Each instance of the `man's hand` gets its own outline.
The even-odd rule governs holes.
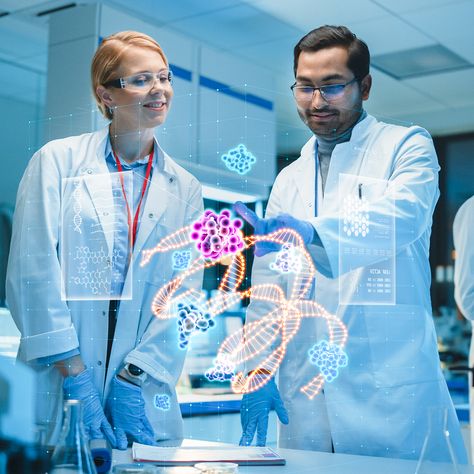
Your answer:
[[[71,399],[80,400],[82,403],[83,421],[86,433],[90,439],[100,439],[106,437],[110,444],[114,447],[116,446],[116,439],[110,425],[105,416],[100,400],[98,392],[92,381],[92,369],[86,369],[75,376],[66,376],[63,383],[63,393],[65,399]]]
[[[271,409],[275,409],[281,423],[286,424],[289,422],[288,413],[281,398],[277,387],[273,378],[268,383],[257,391],[244,395],[241,404],[241,414],[242,436],[239,444],[242,446],[249,446],[252,442],[256,431],[257,435],[256,446],[265,446],[268,426],[269,413]]]
[[[312,243],[315,233],[313,226],[308,222],[297,219],[288,214],[281,214],[274,218],[262,219],[257,216],[254,212],[241,202],[237,201],[233,206],[234,211],[238,213],[244,220],[254,227],[254,235],[267,235],[280,229],[287,228],[295,230],[301,237],[306,245]],[[255,251],[255,255],[259,257],[279,250],[281,246],[270,241],[261,241],[256,243]]]

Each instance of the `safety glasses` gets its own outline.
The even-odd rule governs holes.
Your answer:
[[[310,102],[313,98],[315,91],[319,90],[320,93],[323,99],[328,102],[334,101],[340,99],[344,94],[346,87],[357,81],[357,78],[353,78],[352,80],[346,83],[340,84],[334,84],[317,87],[306,85],[300,85],[295,82],[290,88],[292,91],[295,99],[299,102]]]
[[[144,72],[137,74],[108,81],[102,85],[106,87],[125,88],[138,91],[149,90],[153,87],[156,80],[164,87],[168,86],[172,84],[173,75],[170,70],[164,70],[157,73],[148,72]]]

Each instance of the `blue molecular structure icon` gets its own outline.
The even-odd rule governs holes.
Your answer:
[[[190,261],[191,257],[191,251],[189,250],[184,250],[182,251],[177,251],[173,252],[172,256],[173,264],[173,270],[184,270],[188,268],[189,266]]]
[[[196,331],[205,332],[216,324],[211,318],[210,314],[202,311],[202,310],[193,304],[178,303],[178,320],[179,342],[179,348],[184,349],[188,346],[191,335]]]
[[[310,363],[317,366],[326,381],[331,382],[336,379],[339,374],[339,368],[348,366],[348,356],[338,344],[330,344],[327,340],[323,340],[310,348],[308,352]]]
[[[274,261],[269,264],[270,269],[282,273],[299,273],[302,267],[301,260],[296,248],[290,243],[288,243],[283,245],[281,250],[277,253]]]
[[[221,158],[224,162],[226,166],[229,170],[234,171],[241,175],[248,173],[253,165],[257,161],[255,156],[250,152],[247,149],[244,144],[240,144],[234,148],[229,150],[226,154],[222,155]]]
[[[170,399],[169,395],[165,394],[155,394],[153,401],[155,408],[156,408],[163,411],[168,411],[170,408]]]
[[[205,376],[209,381],[214,382],[212,381],[224,382],[230,380],[235,376],[235,372],[231,365],[226,363],[226,362],[221,360],[215,359],[213,367],[212,367],[205,372]]]

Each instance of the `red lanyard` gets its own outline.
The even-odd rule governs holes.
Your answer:
[[[151,172],[152,165],[154,153],[154,148],[149,157],[147,165],[146,172],[144,179],[140,198],[135,214],[133,221],[132,234],[131,236],[132,248],[134,247],[137,230],[139,216],[140,212],[141,204],[147,188]],[[115,152],[112,149],[116,163],[119,173],[123,195],[125,200],[127,211],[127,216],[129,231],[131,226],[131,213],[130,208],[125,190],[123,177],[122,173],[123,169],[122,165]]]

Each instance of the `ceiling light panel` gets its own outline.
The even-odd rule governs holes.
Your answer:
[[[401,14],[403,18],[413,24],[452,51],[472,63],[474,63],[474,30],[473,26],[474,18],[474,0],[462,1],[464,2],[455,3],[436,8],[431,8],[411,13]]]
[[[472,65],[456,54],[441,45],[434,45],[412,49],[374,56],[371,60],[372,66],[393,77],[399,79],[404,79],[414,77],[425,76],[438,73],[451,71],[471,67]]]

